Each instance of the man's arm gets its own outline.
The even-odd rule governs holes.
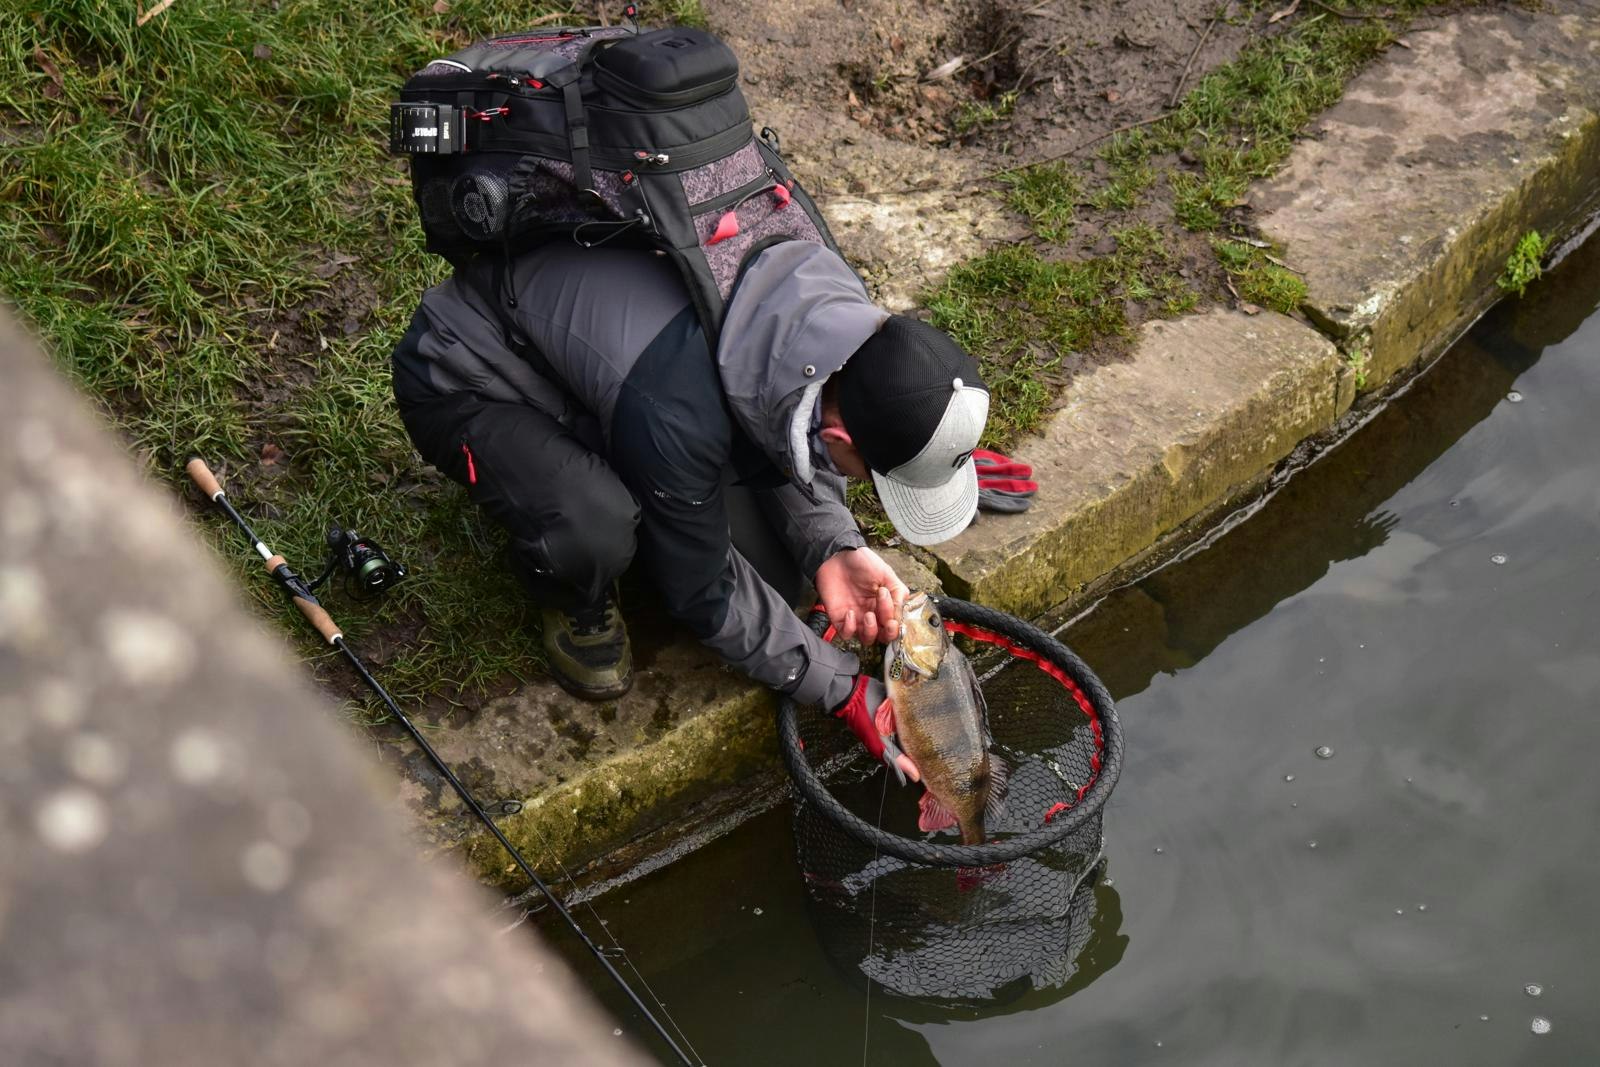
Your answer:
[[[640,504],[639,549],[675,618],[730,664],[757,681],[794,696],[798,701],[832,707],[847,699],[860,667],[855,657],[822,642],[732,546],[722,483],[732,448],[733,431],[693,310],[687,308],[640,356],[619,393],[611,426],[611,461]]]
[[[841,549],[865,547],[866,542],[844,501],[845,479],[830,472],[817,472],[813,484],[815,500],[791,483],[757,492],[756,498],[763,511],[807,577],[814,577],[818,568]]]

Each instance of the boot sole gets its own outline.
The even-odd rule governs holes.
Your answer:
[[[551,676],[563,690],[577,698],[594,702],[605,702],[619,699],[630,691],[634,680],[631,672],[623,681],[615,685],[606,687],[594,687],[584,686],[564,676],[558,672],[552,671]]]

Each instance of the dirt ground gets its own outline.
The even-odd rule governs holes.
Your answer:
[[[1204,71],[1231,60],[1252,35],[1267,31],[1265,11],[1246,18],[1236,2],[1220,20],[1216,0],[951,0],[922,4],[904,0],[777,0],[761,6],[706,0],[711,27],[728,40],[742,59],[745,89],[758,121],[779,130],[787,156],[821,201],[846,252],[888,306],[905,310],[954,263],[994,245],[1022,239],[1030,231],[974,178],[1019,162],[1054,156],[1167,110],[1180,83],[1190,87]],[[1182,268],[1203,292],[1223,285],[1204,240],[1180,253]],[[1087,216],[1059,251],[1066,256],[1104,254],[1106,236]],[[1139,212],[1166,230],[1172,215],[1162,196],[1151,196]]]

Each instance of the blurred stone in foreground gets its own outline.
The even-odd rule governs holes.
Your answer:
[[[0,1058],[8,1065],[350,1065],[640,1062],[557,961],[522,930],[502,937],[487,916],[486,898],[457,871],[424,865],[377,799],[373,767],[283,653],[238,609],[209,560],[187,535],[170,500],[140,482],[132,465],[4,313],[0,314],[0,593]]]

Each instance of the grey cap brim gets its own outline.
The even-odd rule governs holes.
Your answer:
[[[977,511],[978,483],[975,463],[969,458],[945,484],[934,487],[913,487],[874,471],[872,475],[878,495],[886,513],[900,535],[909,543],[921,547],[937,544],[954,537],[970,525]]]

